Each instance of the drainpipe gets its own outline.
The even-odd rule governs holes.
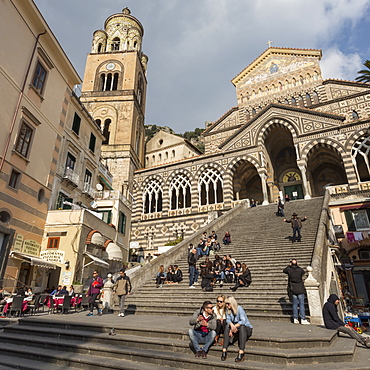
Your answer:
[[[21,90],[19,96],[16,107],[14,112],[13,117],[11,124],[10,129],[5,146],[3,155],[0,162],[0,172],[2,172],[2,170],[5,159],[9,146],[13,130],[15,125],[16,119],[22,99],[23,95],[24,95],[24,91],[30,70],[31,66],[39,39],[42,35],[46,34],[46,29],[45,31],[37,35],[35,43],[29,63],[27,69]]]

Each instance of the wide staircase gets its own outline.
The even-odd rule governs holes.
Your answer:
[[[311,263],[322,205],[323,197],[309,200],[302,200],[290,202],[285,205],[285,213],[288,220],[294,211],[301,217],[307,216],[307,220],[302,224],[302,238],[300,242],[293,242],[291,225],[283,221],[283,217],[276,217],[276,205],[260,206],[246,210],[231,221],[221,230],[215,230],[220,241],[226,230],[232,235],[232,244],[222,247],[219,255],[229,254],[238,261],[246,263],[251,271],[252,283],[248,288],[239,288],[234,294],[230,289],[234,284],[215,285],[214,292],[202,292],[200,285],[195,285],[196,289],[189,289],[187,255],[186,251],[177,261],[184,274],[184,279],[179,285],[165,285],[161,288],[156,288],[154,277],[126,299],[127,307],[126,313],[145,314],[156,314],[189,315],[207,299],[214,301],[217,294],[234,295],[239,303],[245,308],[248,315],[251,319],[289,321],[291,313],[291,304],[287,295],[287,275],[281,271],[289,264],[290,258],[296,258],[299,265],[305,268]],[[215,256],[209,256],[213,260]]]

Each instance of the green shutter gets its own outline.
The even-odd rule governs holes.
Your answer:
[[[356,229],[352,213],[350,210],[345,210],[347,211],[344,211],[345,216],[348,228],[348,231],[356,231]]]

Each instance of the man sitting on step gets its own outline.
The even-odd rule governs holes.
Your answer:
[[[337,330],[338,332],[342,332],[347,334],[351,336],[355,340],[370,349],[370,339],[362,336],[354,329],[347,324],[346,324],[339,318],[338,314],[337,307],[340,302],[338,296],[334,294],[331,294],[328,299],[323,308],[323,316],[325,327],[328,329]]]
[[[207,353],[211,345],[213,344],[216,334],[215,330],[217,325],[217,318],[213,311],[213,305],[211,301],[205,301],[203,304],[201,309],[196,311],[190,319],[188,324],[193,326],[193,328],[189,330],[189,336],[191,341],[191,345],[195,352],[195,357],[198,358],[200,357],[205,358],[207,357]],[[200,348],[200,344],[204,344],[203,349]]]

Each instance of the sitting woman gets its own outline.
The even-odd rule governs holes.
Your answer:
[[[72,285],[71,285],[68,290],[69,294],[69,296],[73,296],[74,292],[74,289]]]
[[[245,352],[244,352],[246,343],[252,334],[253,328],[243,308],[237,304],[237,302],[233,296],[229,296],[225,301],[226,309],[226,323],[223,350],[221,358],[222,361],[225,361],[227,357],[227,349],[229,345],[234,343],[238,341],[239,352],[237,358],[236,356],[235,362],[239,362],[244,361]]]
[[[183,274],[181,270],[178,266],[179,265],[174,265],[174,270],[176,278],[176,280],[178,283],[182,281],[183,279]]]
[[[248,287],[251,283],[252,282],[250,270],[249,269],[245,263],[243,263],[242,265],[241,263],[241,268],[239,273],[236,273],[236,280],[237,278],[236,284],[234,287],[230,287],[230,288],[232,291],[236,291],[239,287]]]
[[[32,301],[34,296],[34,295],[31,287],[29,287],[25,292],[25,297],[27,297],[23,300]]]
[[[223,239],[222,240],[225,246],[226,245],[231,244],[231,236],[229,232],[227,231],[226,231]]]
[[[176,284],[178,283],[176,274],[172,265],[171,264],[168,268],[167,273],[167,284]]]
[[[201,270],[201,274],[202,278],[201,287],[204,292],[209,291],[213,291],[214,278],[214,274],[212,270],[213,265],[211,261],[207,262],[206,267]]]
[[[225,282],[230,283],[234,282],[235,270],[234,266],[230,260],[227,260],[226,262],[226,266],[224,270],[225,278]]]
[[[234,275],[235,275],[234,280],[235,284],[237,281],[237,277],[239,273],[240,275],[241,269],[241,264],[240,262],[236,262],[235,266],[235,270]]]
[[[162,265],[160,265],[156,278],[156,286],[157,288],[162,287],[163,284],[166,280],[166,275],[167,275],[165,271],[164,270],[164,266]]]
[[[226,319],[225,300],[225,296],[220,294],[217,298],[217,303],[215,307],[214,308],[214,315],[215,313],[217,319],[216,324],[216,332],[215,343],[213,344],[217,345],[222,346],[224,342],[224,336],[226,324]],[[219,340],[221,335],[223,336],[223,339]]]

